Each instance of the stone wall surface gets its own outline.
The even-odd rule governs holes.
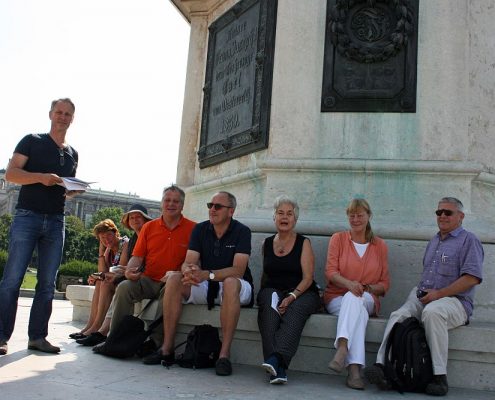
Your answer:
[[[495,16],[494,0],[440,0],[419,2],[417,113],[320,112],[327,0],[278,0],[271,111],[268,148],[200,170],[197,158],[200,137],[204,79],[208,38],[208,26],[238,1],[232,0],[200,2],[173,0],[191,23],[191,35],[177,180],[187,191],[184,215],[199,221],[207,218],[206,203],[217,190],[229,190],[239,198],[236,217],[250,226],[255,236],[261,238],[273,231],[272,202],[280,194],[292,194],[302,207],[297,229],[312,238],[317,254],[317,272],[321,278],[329,235],[348,227],[344,209],[351,198],[361,196],[369,200],[374,214],[373,227],[389,244],[393,287],[384,301],[383,313],[388,313],[403,302],[404,291],[417,283],[424,247],[436,230],[434,211],[442,196],[457,196],[465,205],[465,227],[479,236],[486,249],[485,280],[478,290],[475,319],[495,321],[493,310],[495,298],[488,289],[494,284],[495,204],[494,116],[495,60],[495,26],[492,22]]]

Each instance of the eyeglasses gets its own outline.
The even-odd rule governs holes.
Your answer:
[[[60,157],[59,162],[60,166],[64,166],[65,164],[65,158],[64,154],[65,156],[63,149],[59,148],[58,149],[59,155]]]
[[[228,206],[217,203],[213,203],[209,202],[207,204],[207,208],[210,209],[213,207],[217,211],[223,208],[234,208],[229,206]]]
[[[454,212],[453,210],[443,209],[439,209],[435,211],[435,214],[438,216],[442,216],[440,215],[445,214],[447,216],[451,216],[455,213]]]

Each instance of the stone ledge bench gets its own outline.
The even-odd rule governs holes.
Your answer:
[[[468,325],[454,330],[450,333],[448,374],[449,384],[454,387],[488,390],[495,391],[495,324],[474,321]],[[298,351],[291,364],[290,369],[308,372],[329,374],[334,373],[326,367],[334,352],[333,344],[335,337],[337,318],[323,313],[312,315],[305,326]],[[258,330],[256,309],[242,308],[232,348],[231,360],[235,363],[253,365],[260,365],[262,361],[261,337]],[[181,342],[194,325],[207,324],[220,327],[220,307],[208,311],[207,306],[197,305],[185,305],[179,324],[176,344]],[[74,306],[73,321],[87,321],[94,287],[79,285],[67,286],[66,296]],[[384,332],[387,320],[383,318],[370,318],[366,335],[366,360],[368,365],[373,363]],[[154,302],[141,317],[147,322],[156,319],[158,301]],[[136,304],[136,313],[148,301]]]

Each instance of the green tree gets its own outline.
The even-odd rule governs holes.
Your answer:
[[[99,247],[98,239],[94,236],[90,230],[85,230],[79,237],[79,246],[77,255],[74,259],[92,262],[97,264],[98,258],[98,245]]]
[[[129,237],[132,235],[132,232],[130,231],[122,225],[121,220],[122,216],[124,213],[123,209],[119,207],[105,207],[107,208],[102,208],[95,213],[92,218],[90,228],[92,230],[94,226],[103,220],[108,218],[112,220],[116,225],[120,231],[121,235],[125,235]]]
[[[0,250],[8,250],[8,239],[10,227],[13,220],[13,216],[10,214],[5,214],[1,216],[0,217]]]
[[[97,240],[89,241],[87,240],[87,236],[92,234],[84,227],[84,223],[77,217],[73,216],[67,216],[65,220],[65,239],[62,263],[66,263],[67,261],[76,259],[89,261],[93,261],[96,257],[95,253],[97,250]]]

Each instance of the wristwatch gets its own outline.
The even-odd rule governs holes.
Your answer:
[[[209,274],[209,280],[212,281],[215,279],[215,275],[210,269]]]

